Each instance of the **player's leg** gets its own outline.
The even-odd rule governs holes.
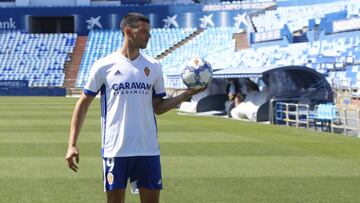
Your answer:
[[[141,203],[158,203],[159,201],[160,191],[162,188],[161,166],[160,161],[160,156],[141,156],[143,157],[138,157],[135,164],[137,181],[137,186],[139,189]]]
[[[160,191],[161,190],[155,190],[143,188],[140,188],[139,191],[141,203],[159,203]]]
[[[108,203],[113,203],[124,202],[125,198],[125,190],[127,185],[127,181],[129,177],[129,172],[133,164],[133,161],[131,157],[116,157],[114,158],[103,158],[104,181],[104,189],[106,193]]]
[[[107,198],[107,203],[124,203],[125,201],[125,189],[115,189],[117,190],[108,191],[106,192]]]

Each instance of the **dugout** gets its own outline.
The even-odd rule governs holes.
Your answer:
[[[320,103],[333,102],[333,93],[331,87],[323,75],[310,68],[303,66],[286,66],[282,67],[273,67],[265,68],[267,67],[253,68],[234,68],[224,69],[214,72],[213,78],[217,79],[221,78],[225,79],[232,78],[250,78],[256,81],[260,80],[265,84],[267,93],[266,102],[262,104],[259,107],[256,113],[256,121],[261,122],[270,120],[271,113],[269,112],[271,101],[282,101],[306,104],[313,106]],[[197,109],[202,109],[201,104],[205,102],[199,100]],[[202,99],[203,101],[208,100],[212,97],[210,96]]]

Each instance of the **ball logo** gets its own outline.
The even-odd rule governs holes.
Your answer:
[[[150,72],[150,69],[147,67],[145,67],[144,70],[145,75],[148,76],[149,76]]]
[[[107,179],[108,182],[111,186],[113,184],[114,178],[113,174],[110,172],[109,174],[108,172]]]

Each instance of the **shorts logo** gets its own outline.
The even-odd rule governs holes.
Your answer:
[[[157,184],[160,185],[162,184],[162,180],[160,178]]]
[[[114,179],[114,177],[112,173],[111,172],[107,174],[107,180],[110,186],[111,184],[112,186]]]
[[[147,67],[145,67],[144,70],[145,75],[148,76],[149,76],[150,72],[150,69]]]

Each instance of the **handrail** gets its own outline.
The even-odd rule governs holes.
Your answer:
[[[299,98],[289,98],[279,99],[281,98],[276,99],[272,98],[271,100],[270,98],[269,107],[269,120],[271,124],[274,124],[274,117],[273,112],[274,114],[273,104],[274,102],[283,101],[298,101],[301,99]]]
[[[276,99],[272,98],[269,103],[269,116],[271,116],[269,119],[272,125],[275,123],[275,118],[281,123],[287,126],[294,126],[298,127],[303,126],[309,129],[311,126],[315,126],[315,130],[318,122],[321,122],[323,128],[323,122],[327,125],[326,129],[333,133],[335,132],[342,133],[346,135],[354,135],[360,137],[360,108],[352,109],[354,108],[338,108],[332,105],[328,107],[328,104],[320,104],[315,106],[314,112],[318,112],[312,118],[311,111],[308,104],[299,104],[295,102],[299,99],[282,99],[278,98]],[[278,114],[274,115],[274,112],[282,114],[279,118]],[[274,106],[278,107],[275,111]]]

